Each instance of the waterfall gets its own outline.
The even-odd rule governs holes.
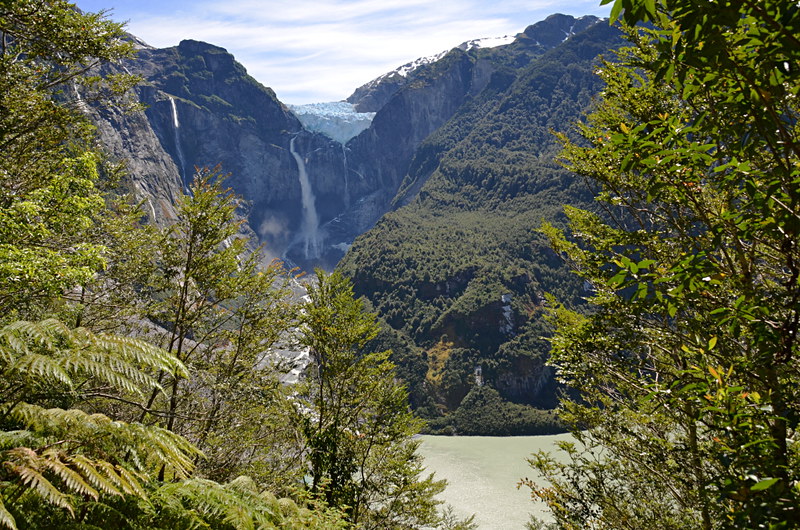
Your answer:
[[[84,101],[79,91],[76,83],[72,83],[72,87],[77,101],[77,105],[80,111],[84,113],[88,113],[89,111],[88,105]]]
[[[348,172],[347,161],[346,148],[344,144],[342,144],[343,163],[344,175],[344,198],[345,208],[349,208],[350,204],[349,190],[348,181]]]
[[[169,98],[171,106],[173,122],[174,140],[177,155],[180,167],[179,168],[181,180],[184,191],[188,192],[189,188],[186,177],[186,166],[184,154],[183,154],[179,130],[180,126],[176,104],[174,99],[171,95]]]
[[[304,239],[305,247],[304,251],[306,260],[307,259],[319,256],[320,248],[318,229],[319,222],[315,204],[315,199],[307,173],[304,161],[300,155],[296,152],[294,147],[296,136],[290,139],[290,152],[297,163],[301,190],[301,196],[303,212],[302,225],[302,235]]]
[[[150,198],[148,196],[147,201],[148,205],[149,205],[152,216],[151,222],[155,223],[157,219],[156,212],[153,204]]]

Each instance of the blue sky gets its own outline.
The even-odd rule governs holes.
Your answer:
[[[174,46],[183,39],[202,40],[225,48],[237,58],[259,82],[274,89],[282,102],[295,104],[341,100],[350,95],[355,88],[411,60],[441,52],[473,38],[513,35],[553,13],[608,16],[609,6],[599,7],[599,0],[575,0],[568,2],[549,0],[324,0],[76,0],[78,6],[85,11],[110,10],[109,16],[116,21],[127,21],[127,29],[152,46],[161,47]]]

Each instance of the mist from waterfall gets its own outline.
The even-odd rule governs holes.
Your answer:
[[[178,157],[180,166],[179,170],[184,191],[189,192],[189,186],[186,177],[186,167],[185,158],[182,149],[180,134],[180,124],[176,104],[174,99],[171,95],[169,98],[171,104],[173,123],[174,141],[176,148],[176,153]]]
[[[304,255],[306,259],[318,257],[320,253],[320,245],[318,229],[319,221],[315,203],[315,197],[308,176],[303,158],[297,153],[294,146],[295,145],[296,135],[290,139],[290,152],[296,161],[298,168],[298,174],[301,191],[301,198],[303,211],[302,224],[302,236],[304,240]]]

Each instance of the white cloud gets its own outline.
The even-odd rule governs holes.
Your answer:
[[[597,7],[599,0],[571,2],[567,10],[563,4],[548,0],[489,2],[482,0],[291,0],[163,1],[117,2],[110,0],[101,4],[114,6],[113,19],[128,20],[128,29],[150,44],[159,47],[172,46],[187,38],[206,41],[225,48],[234,55],[256,79],[275,90],[281,100],[291,104],[344,99],[358,86],[406,62],[451,48],[468,39],[515,34],[554,12],[605,15],[609,9]],[[95,11],[102,0],[78,0],[79,7]]]

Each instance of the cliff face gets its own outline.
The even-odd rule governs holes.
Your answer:
[[[260,85],[222,48],[196,41],[183,41],[177,47],[162,49],[142,47],[136,59],[126,66],[130,72],[141,75],[145,81],[137,90],[137,97],[148,107],[144,115],[95,117],[102,137],[114,156],[127,159],[134,189],[153,204],[158,222],[168,222],[174,215],[171,206],[182,188],[186,188],[196,167],[219,167],[230,175],[227,184],[248,201],[247,220],[271,256],[281,256],[308,269],[319,264],[332,269],[355,237],[370,228],[389,206],[405,174],[408,163],[419,144],[457,110],[472,87],[473,60],[461,51],[415,77],[414,83],[401,89],[377,114],[370,128],[344,146],[321,134],[309,132],[271,90]],[[309,253],[305,244],[304,205],[299,175],[301,166],[291,152],[290,143],[295,138],[294,147],[308,177],[320,244]]]
[[[581,24],[571,17],[562,17],[530,27],[500,53],[465,44],[431,61],[423,60],[401,74],[393,73],[362,87],[349,99],[377,113],[369,128],[343,145],[323,135],[305,130],[293,113],[277,99],[273,91],[257,83],[224,49],[199,41],[183,41],[176,47],[157,49],[142,45],[137,58],[125,67],[145,80],[136,95],[148,107],[144,116],[111,115],[97,118],[101,134],[115,156],[128,160],[134,189],[150,202],[157,222],[168,222],[174,215],[171,205],[192,178],[195,167],[216,167],[231,175],[226,183],[249,202],[248,211],[241,212],[266,248],[269,256],[286,258],[308,270],[314,266],[334,267],[356,236],[368,230],[391,206],[421,144],[494,81],[497,74],[525,65]],[[300,179],[301,164],[308,176],[305,204]],[[309,207],[318,225],[312,230],[305,219]],[[292,153],[289,144],[294,137],[297,159]],[[405,189],[405,196],[412,196],[418,189]],[[319,244],[306,245],[310,236]]]
[[[138,90],[139,97],[148,107],[145,115],[150,128],[178,171],[171,177],[184,187],[191,178],[195,167],[220,167],[223,173],[231,174],[226,183],[249,202],[248,212],[243,212],[252,228],[267,246],[269,255],[277,257],[285,252],[300,224],[299,208],[293,207],[302,201],[295,162],[288,149],[289,138],[303,130],[298,121],[276,98],[273,92],[257,83],[224,49],[196,41],[182,41],[178,47],[163,49],[143,48],[129,69],[145,77],[145,82]],[[140,159],[140,153],[133,152],[129,160]]]

